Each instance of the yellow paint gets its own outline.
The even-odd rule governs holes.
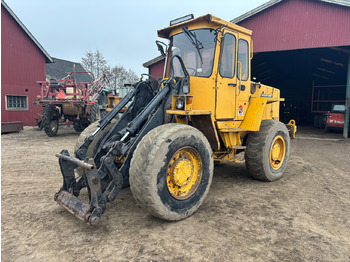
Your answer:
[[[275,137],[271,145],[270,150],[269,156],[270,162],[271,167],[275,170],[279,169],[282,165],[285,158],[286,148],[286,143],[283,136],[279,135]]]
[[[252,131],[259,131],[260,127],[260,125],[263,115],[267,100],[267,98],[252,98],[247,111],[244,119],[240,126],[240,128],[245,130]]]
[[[192,177],[193,171],[193,166],[190,160],[186,159],[183,159],[178,162],[174,168],[173,178],[175,183],[176,184],[181,187],[185,186],[188,184]]]
[[[192,29],[193,28],[197,29],[202,28],[217,28],[223,25],[226,25],[228,29],[229,28],[237,32],[243,33],[243,34],[251,36],[252,35],[252,31],[250,30],[229,22],[209,14],[207,14],[192,20],[162,29],[163,30],[158,30],[158,36],[164,38],[168,38],[173,35],[178,33],[181,32],[181,27],[185,26]]]
[[[167,114],[184,115],[184,116],[186,115],[190,116],[191,115],[210,115],[211,113],[210,111],[204,110],[194,110],[190,111],[176,110],[167,110],[166,112]]]
[[[295,138],[296,130],[297,132],[297,127],[295,121],[296,120],[290,120],[288,124],[286,125],[288,129],[291,129],[290,133],[289,131],[291,139],[294,139]]]
[[[185,147],[176,152],[171,158],[168,164],[167,173],[167,187],[171,195],[175,198],[181,200],[189,198],[196,190],[200,183],[202,176],[203,171],[201,158],[198,152],[194,148],[190,147]]]
[[[233,148],[236,146],[237,146],[241,145],[240,134],[239,132],[222,132],[221,129],[219,133],[220,135],[220,136],[223,141],[226,148]]]
[[[189,95],[193,97],[192,100],[192,110],[205,110],[213,112],[215,111],[215,78],[213,77],[206,78],[204,77],[196,77],[194,76],[190,78],[190,91]]]
[[[111,95],[113,94],[109,94],[108,97],[108,103],[106,108],[105,108],[108,113],[110,111],[121,101],[122,97],[116,95],[116,96]],[[120,112],[126,112],[124,111],[128,108],[124,107]]]
[[[243,149],[242,147],[236,146],[235,148],[227,151],[217,151],[213,153],[214,160],[219,162],[224,161],[228,161],[238,163],[244,163],[245,161],[245,159],[237,156],[236,151],[239,149]]]

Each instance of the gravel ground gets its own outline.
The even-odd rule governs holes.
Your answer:
[[[208,196],[204,203],[193,216],[178,222],[167,222],[154,218],[137,206],[129,188],[123,189],[115,201],[110,203],[98,226],[92,227],[81,222],[53,201],[53,195],[61,187],[62,179],[55,154],[66,148],[72,153],[78,134],[71,128],[62,128],[57,137],[49,138],[43,133],[30,128],[18,133],[1,135],[1,207],[2,229],[1,248],[2,261],[350,261],[350,140],[343,140],[340,133],[325,134],[321,131],[308,128],[300,128],[296,139],[292,140],[290,161],[284,176],[281,180],[272,183],[260,182],[249,177],[244,164],[224,163],[215,168],[212,186]]]

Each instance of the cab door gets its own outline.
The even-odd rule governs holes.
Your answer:
[[[222,37],[220,54],[217,77],[216,92],[216,119],[221,120],[233,120],[236,115],[236,103],[235,99],[237,90],[238,79],[237,81],[236,65],[237,55],[236,56],[238,34],[234,32],[229,30],[224,30],[224,36]]]

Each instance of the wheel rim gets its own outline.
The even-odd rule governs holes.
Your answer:
[[[279,169],[282,165],[285,157],[286,151],[286,143],[284,137],[281,135],[279,135],[275,137],[271,145],[270,150],[270,163],[271,167],[275,170]]]
[[[54,120],[50,122],[50,128],[52,132],[56,132],[56,131],[58,127],[58,121],[56,120]]]
[[[199,185],[201,180],[203,171],[202,166],[202,162],[201,158],[199,154],[195,149],[188,147],[179,150],[173,155],[168,165],[167,172],[167,187],[171,195],[175,198],[181,200],[189,198],[195,192]]]

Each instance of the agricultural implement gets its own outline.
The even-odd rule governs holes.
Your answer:
[[[65,149],[57,155],[63,178],[63,186],[55,196],[55,200],[81,220],[95,226],[105,211],[108,203],[114,200],[122,188],[129,185],[136,201],[151,214],[159,218],[172,221],[186,218],[195,212],[203,202],[207,195],[212,181],[214,162],[227,161],[242,162],[239,153],[244,152],[244,159],[251,176],[261,181],[274,181],[281,178],[286,168],[290,152],[290,138],[295,136],[296,126],[293,120],[286,125],[279,121],[279,103],[283,100],[278,89],[251,81],[250,62],[253,57],[251,31],[211,15],[207,15],[194,19],[192,15],[172,21],[168,27],[158,31],[158,36],[171,40],[169,46],[157,41],[158,49],[166,58],[164,78],[159,80],[152,77],[135,83],[129,93],[101,120],[84,131],[76,145],[73,157]],[[79,197],[81,191],[86,188],[90,203],[84,203]],[[127,105],[127,110],[119,117],[119,113]]]
[[[100,115],[103,114],[103,109],[104,105],[98,104],[99,99],[101,99],[106,91],[103,91],[108,81],[107,77],[104,74],[96,80],[91,72],[79,71],[68,73],[65,78],[57,80],[52,78],[50,81],[37,81],[41,88],[40,94],[34,103],[39,104],[43,106],[43,114],[41,119],[37,120],[40,125],[45,131],[48,136],[56,136],[59,127],[59,123],[67,123],[69,126],[72,122],[75,130],[79,132],[83,131],[90,123],[100,119]],[[87,82],[78,82],[75,77],[79,74],[89,75],[91,81]]]

